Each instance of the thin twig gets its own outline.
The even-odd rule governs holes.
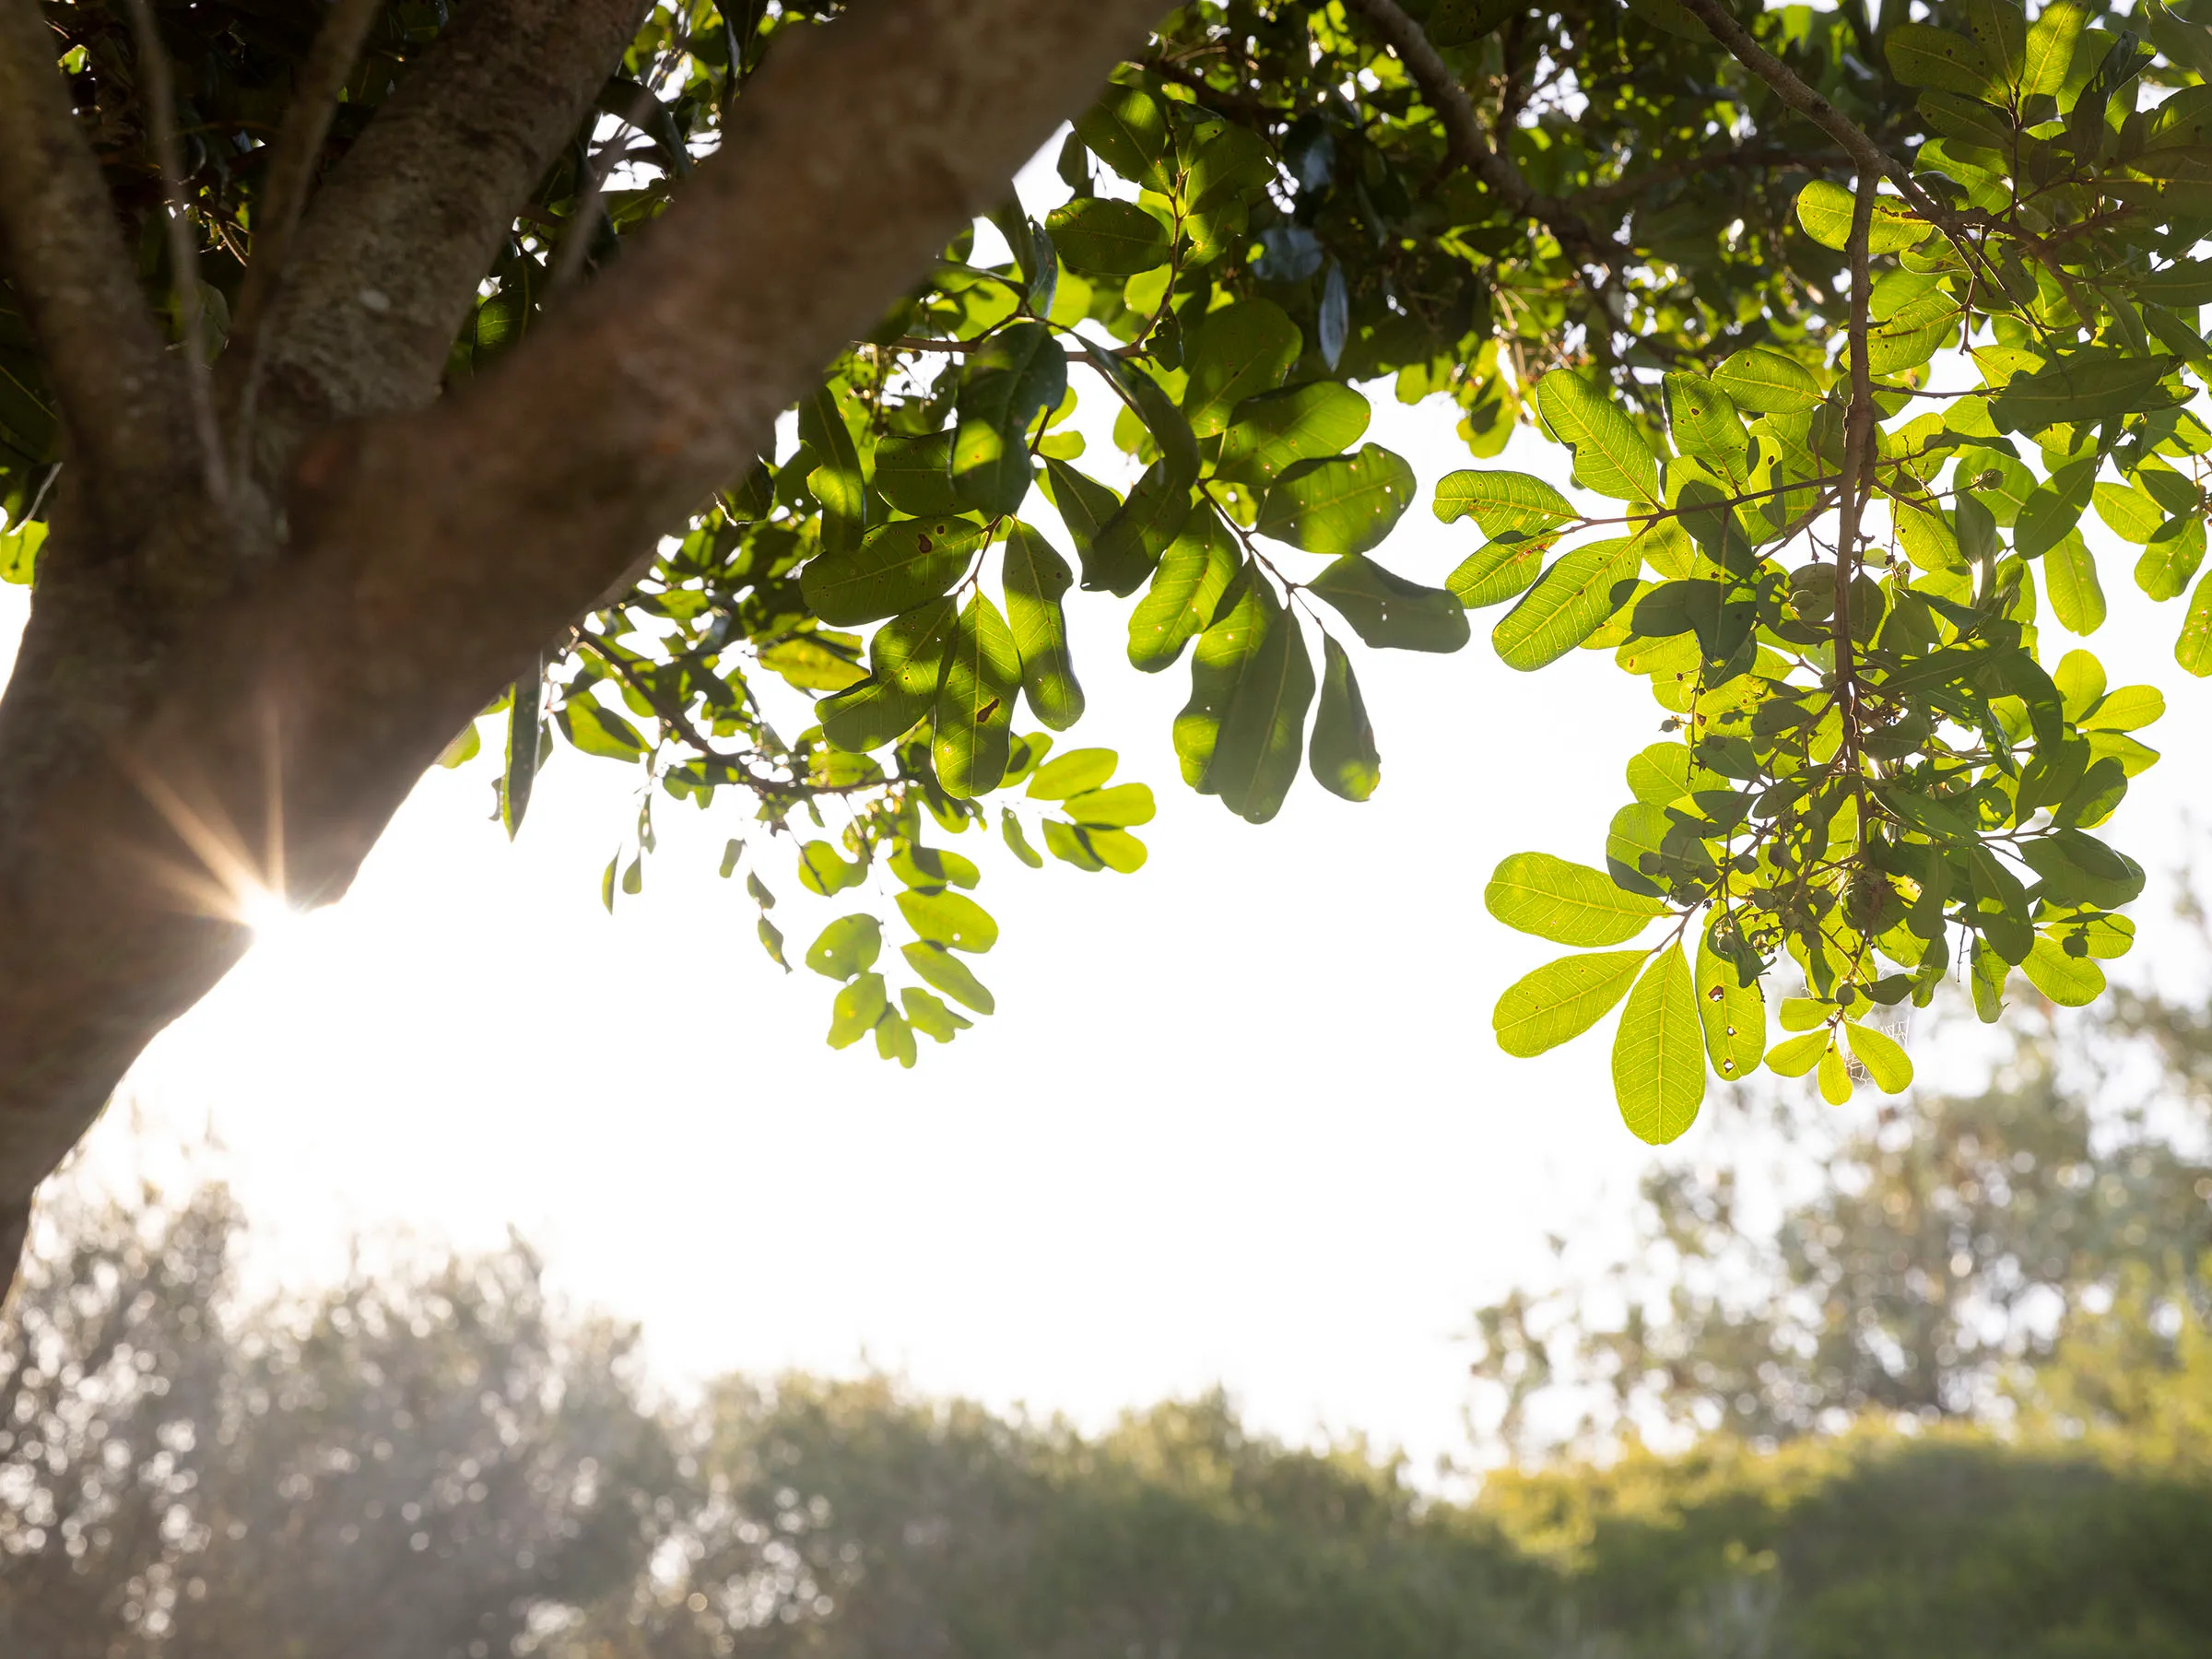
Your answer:
[[[265,355],[261,324],[283,282],[292,241],[312,185],[316,166],[347,81],[382,0],[335,0],[314,41],[276,138],[253,221],[253,254],[233,315],[229,348],[242,351],[245,367],[235,421],[241,463],[250,436]]]
[[[1609,269],[1633,260],[1634,251],[1591,226],[1568,200],[1536,191],[1484,130],[1467,93],[1452,73],[1419,24],[1393,0],[1347,0],[1347,8],[1362,13],[1398,56],[1443,124],[1450,153],[1516,211],[1546,224],[1559,241]]]
[[[197,253],[189,216],[171,71],[147,0],[130,0],[138,68],[147,97],[148,116],[167,199],[165,231],[186,369],[187,397],[201,452],[205,485],[209,500],[220,512],[228,508],[228,489],[222,446],[215,417],[206,355],[204,351],[204,315],[197,272]]]

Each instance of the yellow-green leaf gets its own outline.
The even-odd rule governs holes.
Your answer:
[[[1663,949],[1643,972],[1630,995],[1614,1041],[1612,1072],[1618,1105],[1630,1132],[1648,1144],[1665,1144],[1678,1138],[1694,1122],[1705,1090],[1705,1053],[1691,971],[1679,946]]]
[[[1623,890],[1606,873],[1539,852],[1515,853],[1500,862],[1485,891],[1485,905],[1496,919],[1517,930],[1559,943],[1579,947],[1618,944],[1631,937],[1666,909],[1658,900]]]
[[[1847,1023],[1846,1035],[1853,1053],[1879,1089],[1889,1096],[1899,1094],[1911,1085],[1913,1076],[1912,1063],[1903,1047],[1885,1032],[1859,1022]]]
[[[1493,1012],[1493,1026],[1500,1049],[1515,1057],[1533,1057],[1585,1031],[1621,1000],[1649,957],[1649,952],[1630,950],[1581,955],[1556,959],[1523,977],[1502,994]]]

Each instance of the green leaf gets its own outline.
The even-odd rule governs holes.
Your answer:
[[[987,793],[997,786],[1007,769],[1013,701],[1020,684],[1020,662],[1011,632],[996,606],[977,592],[961,610],[935,702],[935,733],[931,755],[941,785],[947,795],[962,799]]]
[[[1010,808],[1002,808],[1001,817],[1002,836],[1007,847],[1028,867],[1034,869],[1042,867],[1043,858],[1031,847],[1023,832],[1018,820]]]
[[[902,735],[928,713],[936,698],[958,625],[958,611],[950,597],[930,602],[887,621],[870,640],[871,678],[816,705],[827,737],[833,746],[854,753],[877,747]]]
[[[1181,405],[1194,435],[1202,439],[1224,430],[1245,401],[1277,388],[1304,348],[1300,331],[1280,306],[1265,298],[1238,301],[1206,314],[1185,347],[1184,365],[1189,377]]]
[[[520,828],[531,796],[540,751],[540,716],[543,694],[542,664],[514,682],[510,700],[504,770],[500,782],[500,801],[501,823],[512,841]]]
[[[861,885],[866,878],[867,864],[864,861],[845,861],[828,841],[816,840],[807,842],[801,848],[798,873],[803,886],[820,896],[828,897],[846,888]]]
[[[1696,959],[1695,990],[1708,1061],[1715,1076],[1737,1083],[1758,1068],[1766,1049],[1765,1001],[1758,979],[1743,985],[1735,965],[1712,951],[1707,939],[1700,939]]]
[[[932,987],[978,1013],[988,1015],[994,1011],[994,998],[966,965],[939,944],[918,940],[900,948],[910,969]]]
[[[1165,192],[1172,183],[1172,142],[1167,118],[1154,96],[1140,88],[1111,84],[1098,101],[1073,121],[1076,135],[1090,151],[1127,180]]]
[[[2028,979],[2049,1001],[2065,1007],[2087,1006],[2103,994],[2107,982],[2104,971],[2087,957],[2072,956],[2052,939],[2039,935],[2019,966]]]
[[[2093,498],[2098,517],[2121,539],[2140,546],[2148,543],[2163,526],[2165,514],[2145,490],[2126,485],[2098,483],[2093,488]]]
[[[1825,394],[1809,370],[1794,359],[1767,347],[1745,347],[1730,356],[1712,373],[1712,382],[1740,408],[1761,414],[1807,412],[1821,402]]]
[[[908,924],[923,940],[950,948],[975,953],[987,952],[996,942],[999,929],[994,918],[976,901],[963,894],[947,890],[928,891],[910,888],[898,893],[896,902]]]
[[[582,752],[619,760],[633,761],[642,759],[647,746],[638,732],[624,717],[600,706],[588,691],[570,696],[556,718],[571,745]]]
[[[1659,896],[1665,890],[1644,866],[1646,858],[1658,859],[1672,822],[1664,805],[1640,801],[1618,811],[1609,825],[1606,847],[1607,869],[1615,883],[1629,892]]]
[[[2151,539],[2136,564],[2135,574],[2139,587],[2155,601],[2164,602],[2185,593],[2203,560],[2206,552],[2204,521],[2191,516],[2166,525]]]
[[[1870,331],[1868,341],[1869,371],[1877,376],[1892,376],[1923,365],[1958,333],[1960,312],[1959,300],[1938,289],[1912,299]]]
[[[1823,1100],[1831,1105],[1841,1105],[1849,1101],[1854,1091],[1854,1086],[1847,1065],[1840,1049],[1831,1046],[1822,1053],[1818,1072],[1818,1088]]]
[[[2044,6],[2026,37],[2020,91],[2026,95],[2046,95],[2055,98],[2062,92],[2079,39],[2089,15],[2068,0],[2053,0]],[[2157,23],[2152,23],[2152,33],[2156,38]]]
[[[1048,457],[1045,462],[1046,478],[1050,496],[1075,544],[1083,567],[1083,587],[1095,592],[1105,584],[1094,575],[1091,550],[1099,531],[1114,517],[1124,503],[1120,494],[1082,474],[1060,459]]]
[[[817,972],[841,981],[872,967],[879,955],[882,940],[880,924],[875,915],[856,913],[840,918],[825,927],[805,955],[806,964]]]
[[[2117,415],[2169,407],[2174,400],[2159,382],[2177,367],[2176,359],[2165,356],[2139,357],[2083,351],[2035,371],[2013,376],[1991,402],[1991,418],[2001,431],[2037,432],[2055,424],[2094,422]]]
[[[782,932],[763,913],[757,921],[757,933],[763,948],[774,962],[788,973],[792,971],[784,954]]]
[[[1884,50],[1893,76],[1904,85],[1938,88],[1980,98],[1993,94],[2001,99],[2006,88],[1982,46],[1971,37],[1942,29],[1904,22],[1887,30]]]
[[[1535,402],[1549,432],[1573,449],[1575,476],[1584,487],[1613,499],[1660,506],[1656,458],[1629,418],[1615,405],[1608,391],[1570,371],[1561,369],[1547,373],[1536,385]]]
[[[878,1056],[885,1060],[896,1060],[905,1068],[912,1068],[918,1059],[917,1047],[911,1026],[897,1011],[888,1007],[873,1029]]]
[[[1361,438],[1371,420],[1370,405],[1359,392],[1337,382],[1322,380],[1246,397],[1232,409],[1214,468],[1215,476],[1264,491],[1281,473],[1299,462],[1338,455]]]
[[[1308,764],[1316,780],[1332,793],[1354,803],[1368,800],[1379,783],[1380,763],[1373,733],[1348,655],[1334,638],[1324,634],[1324,658],[1319,705],[1309,747]]]
[[[1436,653],[1455,652],[1466,643],[1471,634],[1461,600],[1449,591],[1410,582],[1356,553],[1339,558],[1305,585],[1341,614],[1368,646]]]
[[[1502,994],[1493,1012],[1493,1027],[1500,1049],[1510,1055],[1531,1058],[1583,1033],[1622,999],[1649,959],[1650,952],[1630,950],[1571,956],[1546,964],[1516,982]]]
[[[1027,430],[1039,415],[1056,407],[1066,394],[1067,356],[1042,322],[1017,322],[1002,329],[969,356],[960,376],[956,406],[959,420],[950,453],[954,486],[959,504],[993,517],[1018,512],[1030,489],[1034,470],[1027,449]]]
[[[1004,557],[1003,578],[1007,619],[1019,663],[1021,688],[1036,719],[1053,731],[1065,731],[1082,716],[1086,700],[1071,665],[1063,600],[1074,576],[1063,558],[1032,525],[1018,522],[1007,538]]]
[[[931,993],[912,987],[901,989],[900,997],[908,1025],[941,1044],[951,1041],[959,1030],[971,1029],[973,1022],[949,1009],[944,1002]]]
[[[1128,657],[1134,666],[1147,673],[1165,669],[1180,657],[1185,645],[1207,626],[1238,570],[1241,555],[1228,530],[1211,507],[1202,506],[1192,513],[1181,535],[1164,552],[1145,597],[1133,608],[1128,624]]]
[[[940,888],[949,885],[971,889],[980,882],[980,870],[971,860],[951,852],[909,843],[892,856],[890,865],[893,874],[910,887]]]
[[[2015,550],[2027,559],[2039,558],[2076,528],[2090,501],[2096,461],[2091,457],[2059,467],[2028,497],[2016,521]]]
[[[1193,694],[1173,722],[1172,737],[1185,782],[1203,793],[1216,793],[1206,778],[1221,729],[1244,673],[1280,614],[1256,569],[1248,561],[1233,582],[1214,620],[1201,635],[1192,656]]]
[[[2107,685],[2105,671],[2097,658],[2088,651],[2076,649],[2066,653],[2052,674],[2052,680],[2063,698],[2062,712],[2066,720],[2077,721],[2103,698]]]
[[[1087,341],[1084,347],[1089,362],[1106,378],[1159,443],[1160,453],[1117,511],[1099,529],[1085,555],[1085,587],[1101,587],[1125,597],[1142,584],[1182,528],[1192,509],[1191,487],[1197,477],[1199,463],[1196,441],[1182,412],[1151,376]]]
[[[1813,241],[1838,251],[1847,250],[1855,203],[1852,191],[1824,180],[1815,180],[1800,192],[1795,202],[1800,223]],[[1877,197],[1867,244],[1871,254],[1893,253],[1916,245],[1929,235],[1934,228],[1910,212],[1896,197]]]
[[[1981,49],[2000,95],[2021,87],[2024,65],[2027,25],[2023,9],[2017,0],[1953,0],[1956,18]]]
[[[1493,642],[1500,658],[1512,667],[1525,671],[1546,666],[1577,647],[1610,617],[1633,589],[1641,561],[1631,538],[1620,537],[1586,544],[1557,559],[1493,631]]]
[[[1831,1033],[1824,1027],[1779,1043],[1765,1055],[1765,1063],[1769,1070],[1782,1077],[1794,1078],[1804,1076],[1831,1052]]]
[[[1652,898],[1624,890],[1603,872],[1542,853],[1524,853],[1509,856],[1500,863],[1485,891],[1485,905],[1495,918],[1509,926],[1554,942],[1578,946],[1611,945],[1631,938],[1655,917],[1665,914],[1665,907]]]
[[[1041,825],[1047,850],[1053,856],[1087,873],[1098,873],[1106,867],[1105,861],[1092,849],[1088,835],[1077,827],[1059,819],[1047,819]]]
[[[2191,675],[2200,677],[2212,675],[2212,574],[2199,581],[2192,597],[2188,612],[2176,643],[2175,655],[2177,663]]]
[[[1167,262],[1171,249],[1168,230],[1158,218],[1134,203],[1102,197],[1079,198],[1050,212],[1045,226],[1063,260],[1073,269],[1093,275],[1125,276],[1155,269]]]
[[[799,406],[797,421],[799,441],[822,461],[807,475],[807,488],[821,506],[821,539],[825,552],[847,552],[859,542],[866,524],[865,470],[852,431],[847,425],[835,393],[827,385],[819,387]]]
[[[1651,745],[1630,759],[1625,771],[1629,787],[1639,803],[1662,806],[1669,806],[1688,793],[1692,759],[1687,744],[1669,742]]]
[[[1903,1047],[1885,1032],[1861,1023],[1846,1021],[1844,1030],[1852,1052],[1878,1088],[1885,1094],[1897,1095],[1911,1085],[1914,1074],[1911,1060]]]
[[[1149,823],[1156,814],[1156,802],[1150,787],[1141,782],[1130,782],[1110,788],[1090,790],[1071,794],[1063,801],[1062,808],[1073,821],[1088,829],[1124,829]]]
[[[1394,453],[1371,442],[1352,455],[1300,462],[1284,470],[1271,487],[1260,511],[1256,527],[1261,534],[1317,554],[1342,555],[1366,552],[1384,540],[1413,500],[1417,484],[1410,465]]]
[[[856,548],[844,554],[823,554],[811,560],[801,572],[801,589],[806,601],[821,621],[838,627],[875,621],[913,609],[945,594],[965,571],[984,534],[982,526],[965,519],[944,517],[896,521],[870,531]]]
[[[828,1040],[832,1048],[842,1049],[851,1046],[874,1028],[889,1009],[885,981],[880,973],[867,972],[840,991],[834,999],[832,1022]]]
[[[1671,433],[1680,453],[1705,462],[1721,477],[1740,485],[1747,475],[1748,438],[1731,399],[1717,385],[1693,373],[1677,371],[1664,376],[1665,393]]]
[[[814,630],[785,638],[759,650],[759,662],[795,688],[812,691],[837,691],[846,689],[865,677],[867,670],[830,647],[829,641],[858,646],[858,636]]]
[[[2110,731],[2124,732],[2137,730],[2162,718],[2167,709],[2162,693],[2147,684],[2119,688],[2101,699],[2090,712],[2077,722],[2082,732]]]
[[[1295,616],[1279,608],[1269,591],[1255,582],[1255,589],[1265,594],[1269,625],[1240,679],[1205,773],[1207,792],[1218,794],[1230,809],[1253,823],[1265,823],[1277,814],[1297,773],[1304,747],[1305,716],[1316,687],[1311,659]]]
[[[1460,564],[1447,578],[1447,585],[1469,609],[1499,603],[1525,590],[1540,574],[1544,559],[1567,526],[1579,522],[1581,516],[1562,494],[1542,480],[1519,473],[1465,470],[1450,474],[1438,484],[1433,508],[1438,519],[1447,523],[1470,514],[1491,541]]]
[[[1682,949],[1672,946],[1660,951],[1631,991],[1617,1031],[1612,1054],[1612,1074],[1618,1108],[1630,1132],[1647,1144],[1666,1144],[1679,1137],[1694,1122],[1705,1090],[1704,1043],[1691,973]]]
[[[1030,797],[1047,800],[1060,800],[1100,787],[1111,778],[1119,761],[1115,750],[1095,747],[1070,751],[1045,763],[1032,777],[1025,793]]]
[[[2087,636],[2100,627],[2106,616],[2106,602],[2099,582],[2094,558],[2078,531],[2073,531],[2048,550],[2043,559],[2044,583],[2057,621],[2073,634]]]

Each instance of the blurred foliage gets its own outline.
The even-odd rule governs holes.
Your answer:
[[[2212,1623],[2212,1463],[2174,1463],[2170,1429],[2212,1420],[2212,1365],[2161,1357],[2160,1404],[2145,1415],[2134,1344],[2106,1371],[2095,1341],[2134,1330],[2126,1321],[2077,1328],[2048,1360],[2053,1402],[2096,1388],[2102,1437],[2070,1448],[2048,1434],[2008,1446],[1959,1427],[1906,1439],[1871,1425],[1766,1452],[1724,1434],[1688,1451],[1493,1471],[1472,1502],[1429,1496],[1361,1441],[1301,1451],[1249,1430],[1218,1394],[1135,1413],[1102,1433],[916,1396],[887,1379],[724,1381],[694,1401],[653,1400],[634,1364],[629,1333],[549,1307],[529,1252],[378,1265],[312,1296],[251,1297],[237,1282],[242,1218],[218,1187],[186,1200],[55,1206],[0,1335],[0,1652],[28,1659],[351,1653],[394,1659],[707,1659],[707,1655],[1230,1656],[1273,1659],[1775,1655],[2194,1653]]]

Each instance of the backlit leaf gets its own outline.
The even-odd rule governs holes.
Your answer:
[[[1618,1104],[1630,1131],[1647,1144],[1665,1144],[1678,1138],[1694,1122],[1704,1094],[1706,1077],[1704,1045],[1690,969],[1679,946],[1662,949],[1636,982],[1617,1030],[1612,1054],[1612,1074]]]
[[[1317,781],[1333,794],[1355,802],[1368,800],[1379,783],[1380,763],[1373,733],[1348,656],[1333,637],[1324,636],[1324,659],[1320,699],[1309,748],[1308,764]]]
[[[1493,1026],[1500,1050],[1517,1057],[1531,1057],[1563,1043],[1591,1028],[1623,998],[1650,958],[1649,951],[1630,950],[1576,955],[1550,962],[1523,977],[1502,994],[1493,1012]]]
[[[1417,487],[1412,468],[1402,457],[1378,445],[1367,444],[1355,454],[1298,463],[1281,472],[1268,491],[1256,524],[1259,533],[1317,554],[1341,555],[1366,552],[1384,540],[1411,502]]]
[[[1308,583],[1308,590],[1335,607],[1368,646],[1439,653],[1455,652],[1466,643],[1471,634],[1461,600],[1447,590],[1429,587],[1402,579],[1360,554],[1348,554],[1336,559]]]
[[[1492,915],[1506,925],[1559,943],[1580,946],[1618,944],[1633,936],[1666,910],[1656,899],[1624,890],[1603,872],[1543,853],[1513,853],[1500,863],[1485,890],[1485,904]]]

